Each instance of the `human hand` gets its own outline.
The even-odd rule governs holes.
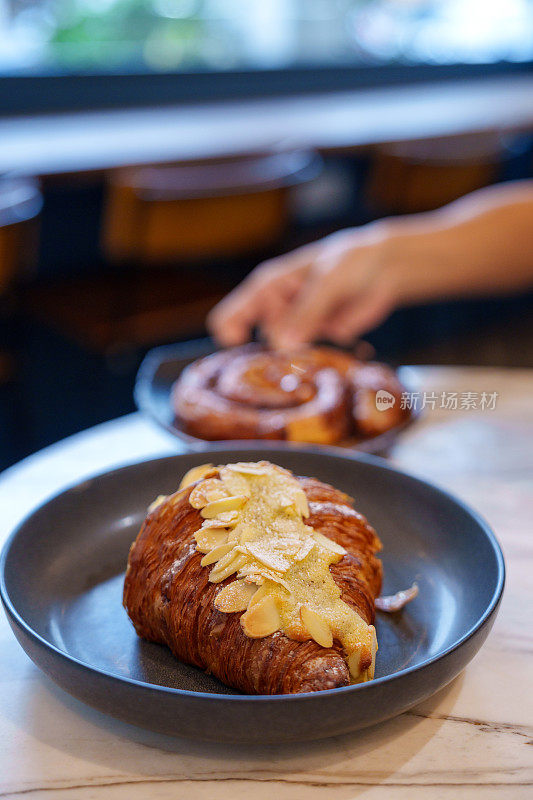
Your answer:
[[[220,343],[227,346],[241,344],[249,338],[252,327],[258,325],[268,342],[275,347],[290,348],[318,338],[325,338],[344,345],[378,324],[397,306],[455,297],[496,295],[525,289],[533,283],[532,233],[533,203],[533,181],[518,181],[485,188],[435,211],[377,221],[359,228],[345,230],[258,266],[247,279],[214,308],[208,319],[209,326]]]
[[[252,327],[259,326],[268,343],[275,347],[291,348],[318,338],[331,340],[339,344],[348,344],[358,336],[375,326],[389,314],[396,304],[396,283],[391,268],[391,238],[389,226],[381,222],[355,229],[347,229],[259,265],[244,281],[213,309],[208,319],[208,325],[219,342],[226,346],[242,344],[249,338]]]

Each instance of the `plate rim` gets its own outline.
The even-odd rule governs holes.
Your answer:
[[[285,443],[276,441],[246,440],[244,448],[240,441],[218,442],[209,450],[218,451],[232,450],[236,451],[261,449],[300,452],[304,455],[328,455],[347,460],[361,462],[402,476],[412,482],[430,488],[459,507],[474,519],[490,543],[497,564],[497,578],[489,603],[477,620],[457,641],[420,664],[406,667],[389,675],[385,675],[365,683],[312,692],[270,695],[256,694],[231,694],[197,691],[155,684],[121,675],[100,668],[78,658],[54,645],[36,631],[17,610],[9,595],[6,585],[6,565],[11,547],[23,528],[40,511],[70,492],[78,492],[84,486],[139,466],[172,461],[181,458],[203,456],[205,452],[193,451],[134,461],[108,470],[100,471],[67,485],[26,514],[5,541],[0,554],[0,597],[8,618],[15,623],[38,645],[69,664],[111,680],[144,690],[159,692],[173,696],[184,696],[204,701],[256,702],[277,703],[281,701],[310,701],[317,698],[362,691],[393,682],[413,673],[423,671],[446,658],[465,644],[483,628],[497,610],[502,599],[506,578],[505,561],[501,547],[493,530],[481,514],[452,493],[432,482],[392,465],[383,458],[359,451],[347,451],[341,447],[311,445],[302,447],[300,443]]]

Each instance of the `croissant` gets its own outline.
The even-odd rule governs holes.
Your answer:
[[[267,351],[257,345],[251,344],[215,353],[188,365],[174,385],[172,393],[172,402],[178,424],[186,432],[196,437],[209,440],[230,439],[283,439],[324,444],[336,443],[351,435],[362,438],[375,436],[402,422],[409,415],[400,402],[402,387],[393,371],[383,364],[362,362],[344,352],[325,347],[307,347],[291,353]],[[376,397],[381,389],[390,406],[376,408]]]
[[[167,645],[178,659],[210,672],[225,684],[246,693],[272,694],[311,692],[343,686],[373,678],[377,644],[374,625],[374,601],[381,588],[382,568],[376,553],[381,547],[378,536],[347,495],[315,479],[293,477],[291,473],[268,462],[213,467],[207,464],[188,473],[179,491],[154,502],[129,554],[122,601],[140,637]]]

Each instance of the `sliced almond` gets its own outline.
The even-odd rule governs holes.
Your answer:
[[[266,475],[273,472],[273,465],[268,462],[265,461],[261,462],[239,462],[226,465],[225,469],[239,473],[239,474],[255,476],[260,475]]]
[[[201,566],[207,566],[216,562],[223,558],[227,554],[233,549],[233,545],[228,543],[222,544],[216,547],[204,556],[201,560]]]
[[[258,573],[249,573],[244,579],[246,583],[250,584],[254,584],[256,586],[261,586],[265,581],[264,577]]]
[[[302,622],[312,639],[321,646],[327,648],[332,647],[333,641],[333,634],[328,624],[320,615],[310,608],[306,606],[302,606],[300,610],[300,615]]]
[[[305,559],[313,549],[316,543],[310,536],[301,546],[297,553],[295,555],[295,561],[299,562]]]
[[[242,566],[246,563],[246,556],[240,553],[235,553],[234,555],[230,553],[228,556],[233,556],[222,564],[223,559],[212,569],[208,580],[213,583],[218,583],[229,577],[234,573],[238,572]]]
[[[359,646],[356,650],[347,657],[347,663],[351,677],[354,682],[357,682],[361,675],[360,665],[361,661],[361,650]]]
[[[342,556],[346,555],[347,551],[340,545],[328,537],[317,531],[313,531],[313,535],[317,543],[324,548],[329,550],[338,555]]]
[[[265,578],[257,571],[256,565],[252,564],[245,564],[239,571],[237,577],[239,579],[243,579],[249,583],[254,583],[258,586],[264,583]]]
[[[304,490],[298,490],[295,495],[295,505],[297,510],[301,516],[305,518],[309,517],[310,513],[308,502]]]
[[[246,610],[252,597],[257,590],[257,587],[242,580],[236,580],[223,588],[217,595],[214,602],[217,609],[225,613],[241,612]]]
[[[375,668],[376,656],[378,648],[378,645],[375,627],[373,626],[369,626],[372,632],[372,636],[371,651],[372,662],[367,671],[367,680],[373,680],[375,675]]]
[[[228,529],[228,542],[232,543],[236,547],[239,543],[239,535],[238,530],[239,529],[231,527],[233,528]]]
[[[202,527],[217,528],[226,528],[235,527],[237,524],[239,519],[239,515],[238,511],[230,511],[221,513],[215,518],[206,520],[202,523]]]
[[[181,490],[202,479],[216,474],[216,468],[211,464],[204,464],[192,468],[185,474],[181,481],[179,488]]]
[[[295,499],[288,493],[279,492],[275,494],[275,498],[281,508],[285,510],[290,510],[296,508]]]
[[[284,557],[282,553],[269,549],[259,541],[247,542],[244,546],[248,553],[255,559],[271,569],[282,573],[288,570],[290,566],[290,562]]]
[[[250,485],[249,483],[250,477],[239,473],[232,470],[227,467],[220,467],[220,477],[228,489],[228,493],[234,495],[246,494],[245,495],[250,494]]]
[[[370,645],[359,643],[351,654],[347,658],[347,662],[350,674],[354,683],[359,683],[364,682],[369,679],[368,674],[368,668],[362,669],[363,662],[368,664],[368,657],[371,656],[371,661],[370,670],[375,659],[375,654],[376,650],[374,648],[375,630],[374,626],[369,626],[369,632],[371,628],[372,639]],[[377,640],[375,640],[375,646],[377,649]]]
[[[257,571],[257,566],[254,564],[246,563],[241,570],[242,575],[239,575],[239,577],[244,577],[249,574],[254,573]]]
[[[290,470],[284,468],[276,464],[272,464],[266,461],[264,462],[257,462],[260,464],[270,465],[270,466],[273,471],[283,475],[294,480],[295,480],[293,474]]]
[[[224,552],[217,563],[216,568],[223,569],[227,565],[234,559],[237,554],[235,550],[235,546],[230,549],[229,548],[225,554]]]
[[[258,585],[262,585],[266,579],[280,585],[290,593],[291,591],[289,584],[285,581],[283,579],[279,573],[269,570],[261,565],[253,564],[246,564],[240,571],[238,577],[243,577],[250,582],[254,582]]]
[[[208,503],[200,512],[202,516],[206,519],[216,518],[222,513],[241,509],[248,499],[248,497],[243,495],[236,495],[218,499]]]
[[[274,598],[267,594],[262,600],[249,606],[247,611],[241,617],[240,621],[245,634],[251,638],[262,638],[270,635],[280,628],[281,622],[280,615]]]
[[[267,569],[261,568],[258,573],[264,577],[264,578],[269,580],[280,585],[284,588],[290,593],[291,591],[289,584],[285,581],[283,579],[280,574]]]
[[[203,527],[194,534],[197,545],[197,550],[204,553],[209,553],[217,547],[228,543],[228,532],[223,528],[211,528]]]
[[[221,480],[215,478],[211,478],[202,481],[193,488],[189,496],[189,503],[193,508],[200,509],[213,502],[227,497],[229,493]]]
[[[167,499],[167,495],[159,495],[149,506],[147,510],[148,513],[151,513],[158,507]]]
[[[250,609],[254,605],[260,602],[264,598],[268,595],[268,587],[263,584],[259,588],[252,598],[248,607]]]
[[[408,589],[402,590],[393,595],[377,597],[375,601],[375,606],[378,610],[391,613],[399,611],[406,605],[418,596],[418,586],[416,582]]]

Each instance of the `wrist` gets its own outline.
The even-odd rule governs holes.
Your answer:
[[[420,235],[415,236],[406,230],[396,220],[379,220],[379,227],[376,223],[376,231],[379,235],[379,242],[377,246],[379,251],[378,258],[380,265],[381,278],[394,305],[399,306],[409,305],[418,302],[421,288],[421,277],[419,273],[420,255]]]
[[[382,245],[383,273],[397,306],[406,306],[431,301],[447,293],[447,287],[450,277],[450,269],[455,260],[454,247],[447,237],[442,237],[442,232],[435,230],[424,224],[412,224],[401,218],[388,222]]]

